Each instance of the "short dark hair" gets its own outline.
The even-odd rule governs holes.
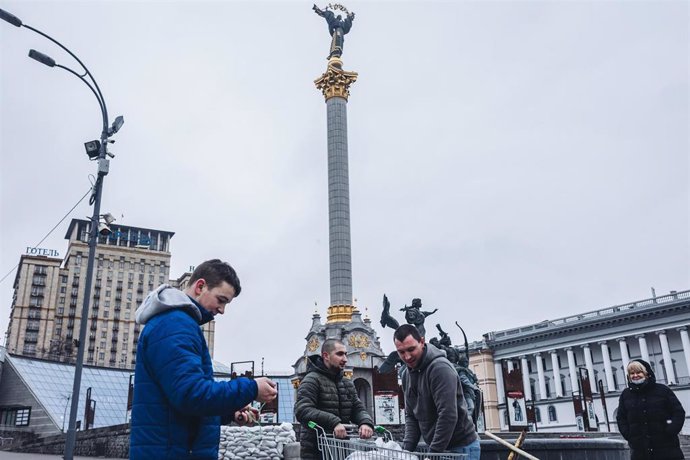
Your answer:
[[[414,325],[408,324],[403,324],[396,329],[394,335],[394,339],[400,342],[404,341],[408,336],[412,336],[416,341],[420,342],[423,339],[419,331]]]
[[[321,353],[327,353],[329,354],[335,350],[337,344],[338,345],[344,345],[342,341],[337,339],[328,339],[324,341],[324,342],[321,349]]]
[[[235,291],[235,297],[239,296],[241,289],[240,281],[234,269],[229,264],[218,259],[213,259],[204,262],[195,268],[187,286],[191,286],[200,279],[204,279],[209,289],[219,286],[224,281],[231,285]]]

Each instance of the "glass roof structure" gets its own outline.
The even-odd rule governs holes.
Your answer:
[[[19,376],[47,412],[58,428],[67,429],[71,404],[70,400],[74,376],[74,365],[17,356],[7,355],[7,359],[16,370]],[[83,369],[77,420],[83,420],[87,388],[91,387],[91,398],[97,402],[93,428],[127,423],[127,402],[129,381],[132,370],[84,366]],[[279,405],[278,422],[293,422],[293,412],[295,393],[289,377],[272,377],[277,382],[279,393]],[[229,373],[229,367],[214,360],[214,372],[221,374]],[[228,380],[226,377],[216,380]]]
[[[45,409],[58,428],[67,427],[71,403],[70,399],[72,392],[75,368],[73,365],[8,355],[8,359],[26,385]],[[91,398],[96,401],[96,408],[94,420],[94,428],[127,423],[127,403],[129,376],[134,373],[129,370],[124,370],[84,366],[82,375],[77,420],[83,420],[87,389],[91,387]]]

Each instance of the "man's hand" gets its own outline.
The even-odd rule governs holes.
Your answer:
[[[272,401],[276,398],[277,392],[276,383],[266,377],[260,377],[255,379],[258,389],[256,400],[260,402],[265,403]]]
[[[366,425],[361,425],[359,428],[359,437],[363,439],[367,439],[371,438],[373,434],[373,430],[370,426],[365,424]]]
[[[347,432],[345,427],[342,423],[338,423],[333,430],[333,434],[335,438],[341,439],[345,439],[347,436]]]
[[[234,413],[234,420],[237,424],[241,426],[248,425],[253,425],[258,418],[259,414],[258,410],[249,405]]]

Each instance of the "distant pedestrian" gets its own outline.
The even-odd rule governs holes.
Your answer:
[[[195,269],[185,290],[181,291],[164,284],[150,293],[136,312],[136,323],[146,325],[138,341],[131,426],[130,460],[217,460],[220,437],[220,424],[234,421],[240,424],[250,422],[255,412],[246,405],[253,400],[267,402],[276,398],[275,382],[263,377],[254,380],[239,378],[229,381],[214,381],[210,354],[200,326],[214,319],[215,315],[224,313],[226,307],[241,291],[240,282],[234,269],[226,263],[216,259],[203,262]]]
[[[627,365],[628,387],[622,393],[620,397],[617,418],[618,427],[621,434],[628,442],[631,452],[631,460],[675,460],[684,459],[678,436],[683,426],[685,418],[685,412],[680,402],[671,389],[664,385],[657,383],[654,373],[649,363],[641,359],[634,359]]]

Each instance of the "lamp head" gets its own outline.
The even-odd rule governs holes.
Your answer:
[[[29,53],[29,57],[49,67],[55,67],[56,63],[55,60],[48,56],[33,49],[31,49]]]
[[[102,215],[101,216],[107,225],[109,225],[113,223],[116,219],[114,217],[111,213],[106,213]]]
[[[108,135],[110,136],[116,133],[117,133],[124,123],[124,119],[121,115],[116,117],[109,130]]]
[[[22,21],[18,18],[10,13],[2,9],[0,9],[0,19],[2,19],[7,22],[17,27],[21,27],[22,25]]]

